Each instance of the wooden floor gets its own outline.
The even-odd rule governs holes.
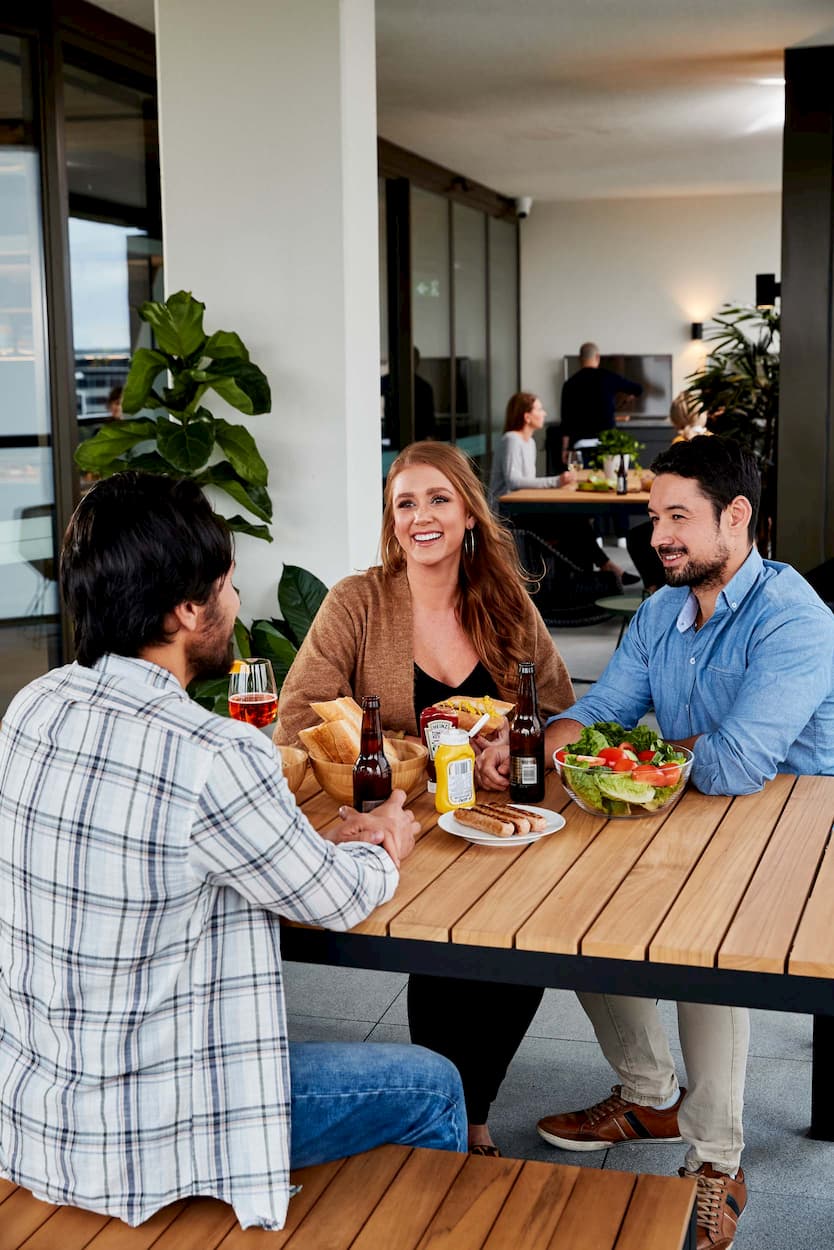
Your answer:
[[[688,1244],[695,1187],[693,1181],[506,1159],[488,1159],[391,1145],[351,1159],[304,1170],[293,1177],[304,1186],[291,1202],[287,1226],[280,1232],[240,1229],[229,1206],[209,1198],[169,1206],[139,1228],[74,1208],[50,1206],[36,1201],[29,1193],[0,1180],[0,1250],[172,1250],[416,1250],[679,1250]]]

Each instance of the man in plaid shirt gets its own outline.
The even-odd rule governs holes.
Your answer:
[[[0,1173],[50,1202],[77,1205],[139,1223],[167,1204],[189,1195],[211,1195],[231,1204],[243,1226],[283,1227],[290,1195],[289,1170],[391,1142],[466,1150],[465,1110],[457,1071],[442,1057],[415,1046],[291,1043],[287,1041],[278,916],[347,930],[392,896],[416,827],[398,791],[369,817],[350,813],[334,835],[318,835],[293,802],[272,743],[256,729],[202,710],[184,691],[191,678],[228,672],[237,600],[230,534],[193,483],[127,472],[96,484],[81,502],[66,533],[62,556],[62,590],[75,624],[78,661],[31,682],[12,702],[0,731]]]

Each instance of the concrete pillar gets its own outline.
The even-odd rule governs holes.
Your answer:
[[[223,415],[248,425],[269,465],[275,515],[271,545],[241,535],[237,545],[243,618],[276,614],[275,588],[283,562],[305,565],[328,583],[375,561],[380,519],[379,335],[374,0],[207,0],[156,0],[164,249],[167,293],[184,287],[207,304],[206,328],[237,330],[271,382],[273,411],[247,419],[226,409]]]

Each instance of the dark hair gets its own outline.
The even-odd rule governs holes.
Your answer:
[[[754,541],[761,494],[761,474],[754,456],[734,440],[716,436],[701,435],[689,441],[675,443],[659,455],[650,467],[656,475],[672,474],[697,481],[701,492],[711,501],[717,524],[726,507],[738,496],[747,497],[752,509],[748,530],[749,541]]]
[[[524,428],[524,416],[531,411],[538,397],[535,393],[521,391],[511,396],[506,407],[504,432],[518,431]]]
[[[135,658],[145,647],[168,642],[164,619],[178,604],[189,601],[204,605],[215,594],[217,581],[227,573],[233,561],[233,542],[227,525],[213,510],[195,482],[130,471],[97,482],[83,497],[71,519],[64,537],[61,558],[61,589],[73,622],[78,663],[90,667],[106,652]]]

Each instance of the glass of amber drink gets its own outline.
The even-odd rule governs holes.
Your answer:
[[[278,705],[277,690],[271,662],[266,659],[253,657],[235,662],[230,674],[228,699],[230,716],[259,728],[265,727],[276,719]]]

